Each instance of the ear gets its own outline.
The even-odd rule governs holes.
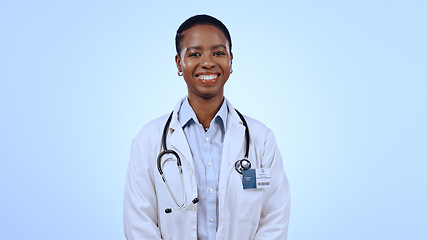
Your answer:
[[[177,54],[176,53],[175,60],[178,71],[182,72],[181,61],[181,57]]]
[[[230,51],[230,69],[232,67],[233,55],[232,51],[231,53]]]

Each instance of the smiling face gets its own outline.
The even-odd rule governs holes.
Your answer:
[[[222,31],[216,27],[211,25],[196,25],[183,32],[184,36],[181,42],[181,53],[176,55],[175,59],[178,70],[183,72],[183,76],[187,84],[189,99],[193,100],[202,99],[206,100],[211,99],[220,99],[222,102],[224,85],[229,78],[233,57],[230,51],[228,42]]]

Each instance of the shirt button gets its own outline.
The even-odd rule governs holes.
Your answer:
[[[206,136],[205,141],[208,142],[209,140],[208,136],[207,138]]]
[[[212,165],[211,161],[210,163],[209,161],[207,164],[208,167],[211,167]]]
[[[212,222],[214,221],[214,218],[212,217],[208,219]]]
[[[210,188],[209,191],[211,194],[214,193],[214,189]]]

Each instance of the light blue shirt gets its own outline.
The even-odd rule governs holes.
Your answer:
[[[182,127],[188,142],[193,158],[198,191],[199,202],[197,204],[197,232],[199,240],[203,240],[207,239],[211,240],[215,240],[218,221],[218,185],[224,136],[226,129],[226,124],[228,112],[225,97],[220,108],[210,124],[209,128],[206,132],[203,127],[199,122],[195,113],[189,103],[188,98],[186,98],[183,103],[178,114],[178,119]]]

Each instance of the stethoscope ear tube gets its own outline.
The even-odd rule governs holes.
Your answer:
[[[165,211],[166,214],[172,213],[174,211],[181,209],[182,207],[179,208],[174,210],[170,208],[166,208]],[[192,201],[192,205],[193,203],[194,205],[198,203],[199,201],[199,199],[198,198],[194,198]],[[191,205],[190,203],[189,207]]]
[[[172,150],[164,150],[158,155],[157,160],[157,167],[160,174],[161,175],[163,175],[163,173],[161,165],[161,161],[163,156],[167,154],[173,154],[176,158],[178,168],[181,169],[181,162],[179,155],[174,151]],[[181,171],[183,170],[179,170]]]
[[[179,157],[177,153],[176,152],[172,150],[168,150],[166,144],[166,137],[173,114],[173,111],[168,118],[167,121],[163,130],[162,139],[162,143],[163,151],[158,155],[157,160],[157,167],[160,174],[161,175],[163,175],[163,173],[161,165],[161,160],[164,154],[172,154],[176,156],[177,160],[177,165],[180,166],[181,166],[181,162]]]
[[[166,144],[166,138],[170,123],[172,118],[173,112],[172,112],[169,117],[164,128],[162,138],[162,144],[163,150],[157,157],[157,167],[160,174],[172,198],[178,207],[177,209],[166,208],[164,213],[170,213],[173,211],[178,210],[184,207],[186,201],[185,186],[183,178],[182,166],[180,158],[178,154],[173,150],[168,150]],[[183,199],[182,204],[179,204],[169,185],[165,176],[164,175],[162,168],[162,163],[161,165],[162,157],[167,154],[171,154],[175,156],[178,168],[183,192],[182,191]]]
[[[178,207],[178,208],[174,210],[178,210],[184,207],[186,201],[185,186],[182,169],[180,157],[179,156],[175,151],[171,150],[164,150],[158,155],[157,160],[157,167],[162,179],[164,182],[172,198]],[[182,186],[182,193],[183,197],[182,204],[179,203],[169,185],[166,178],[163,173],[161,165],[161,160],[163,155],[165,155],[166,154],[173,154],[176,158],[178,168],[181,182]],[[166,208],[164,213],[171,213],[173,210],[170,208]]]

